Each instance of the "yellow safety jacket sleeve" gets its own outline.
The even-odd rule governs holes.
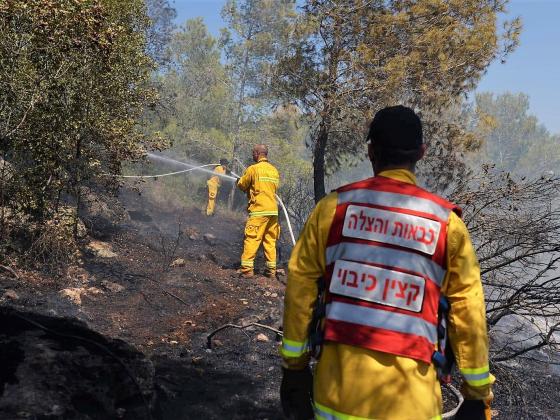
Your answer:
[[[270,216],[274,216],[278,215],[278,207],[275,194],[279,186],[279,174],[276,168],[268,162],[267,158],[261,158],[258,163],[252,165],[246,169],[242,177],[238,180],[237,184],[240,189],[247,193],[249,215],[255,217]]]
[[[442,294],[448,298],[450,303],[449,324],[449,338],[456,360],[457,365],[464,379],[463,392],[466,398],[490,401],[493,397],[491,389],[495,379],[489,372],[488,341],[484,295],[481,281],[479,264],[467,229],[464,223],[456,214],[452,213],[449,218],[448,231],[447,274],[442,286]]]
[[[284,319],[284,336],[280,351],[283,358],[284,367],[294,369],[303,369],[309,361],[308,334],[311,321],[318,294],[318,280],[323,277],[326,267],[325,249],[330,227],[333,220],[337,204],[337,193],[331,193],[322,199],[317,205],[309,217],[292,252],[288,267],[288,278],[285,298]]]
[[[246,192],[248,191],[250,187],[253,183],[254,175],[254,171],[255,173],[253,166],[255,165],[250,165],[244,172],[242,176],[238,179],[237,184],[238,188],[243,191]]]

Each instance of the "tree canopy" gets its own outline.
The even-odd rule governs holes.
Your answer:
[[[10,188],[2,188],[2,204],[12,207],[12,215],[20,211],[44,221],[57,211],[61,198],[65,196],[79,205],[82,188],[92,181],[109,185],[115,182],[105,174],[118,174],[122,161],[140,159],[146,150],[163,145],[157,135],[146,136],[138,124],[146,106],[154,102],[156,92],[149,86],[154,64],[146,54],[145,32],[149,23],[142,0],[63,0],[55,2],[48,0],[13,0],[0,3],[0,155],[13,169],[14,176],[9,181]]]
[[[363,140],[364,122],[378,109],[387,105],[399,103],[409,105],[420,112],[426,126],[427,139],[434,154],[438,156],[450,148],[461,149],[463,130],[452,121],[442,121],[442,114],[464,94],[473,88],[491,61],[510,52],[516,45],[520,27],[519,20],[506,23],[504,33],[497,30],[497,16],[504,11],[506,1],[473,0],[465,1],[424,0],[412,2],[407,0],[390,1],[353,1],[307,0],[293,32],[289,49],[277,66],[276,92],[286,100],[296,103],[308,118],[313,129],[309,142],[314,151],[313,163],[316,201],[325,194],[324,175],[327,168],[339,167],[343,155],[355,156]],[[449,174],[441,173],[438,177],[449,178]]]
[[[477,158],[493,163],[501,170],[524,175],[534,174],[539,175],[545,171],[553,171],[557,173],[560,169],[560,137],[552,135],[548,131],[529,110],[530,102],[528,95],[521,93],[506,93],[497,95],[487,92],[476,95],[474,106],[470,113],[474,125],[474,129],[483,140],[480,149],[474,154]]]

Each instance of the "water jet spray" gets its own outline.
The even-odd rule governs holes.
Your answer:
[[[186,173],[193,171],[198,171],[205,172],[214,176],[218,176],[230,180],[236,181],[241,177],[233,172],[230,173],[234,176],[217,173],[205,168],[210,167],[220,166],[220,164],[208,164],[197,166],[193,165],[163,156],[157,155],[152,153],[148,153],[147,156],[154,160],[158,160],[173,164],[189,167],[189,169],[161,174],[151,175],[111,175],[115,177],[143,179],[150,178],[156,178]],[[283,211],[288,227],[293,246],[295,246],[296,242],[295,238],[287,210],[281,198],[278,194],[274,194]],[[245,169],[244,165],[242,165]]]

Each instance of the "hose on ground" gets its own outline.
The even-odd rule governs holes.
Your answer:
[[[283,332],[277,329],[267,325],[256,322],[243,325],[238,325],[230,323],[224,325],[214,330],[207,335],[207,349],[212,349],[212,338],[219,332],[225,329],[232,328],[242,330],[252,327],[256,327],[266,329],[275,333],[277,337],[283,337]],[[453,394],[457,401],[455,408],[449,411],[442,414],[442,419],[450,419],[454,418],[464,401],[464,398],[459,390],[450,384],[444,384],[445,387]]]

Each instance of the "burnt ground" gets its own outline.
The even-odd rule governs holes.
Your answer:
[[[207,334],[228,322],[243,325],[256,321],[280,329],[284,281],[258,277],[252,280],[233,278],[242,245],[243,216],[220,213],[209,221],[197,207],[177,210],[129,192],[125,196],[129,218],[102,233],[101,239],[116,255],[105,257],[95,250],[85,251],[80,265],[69,268],[67,274],[56,278],[18,270],[19,280],[8,272],[0,272],[0,293],[3,309],[0,313],[0,419],[96,419],[115,418],[138,419],[281,419],[278,392],[281,372],[277,354],[278,338],[272,331],[255,328],[224,330],[215,335],[211,349],[207,348]],[[500,384],[496,390],[495,419],[560,418],[559,400],[560,379],[541,366],[523,363],[514,368],[507,365],[495,366]],[[262,258],[256,264],[263,267]]]

